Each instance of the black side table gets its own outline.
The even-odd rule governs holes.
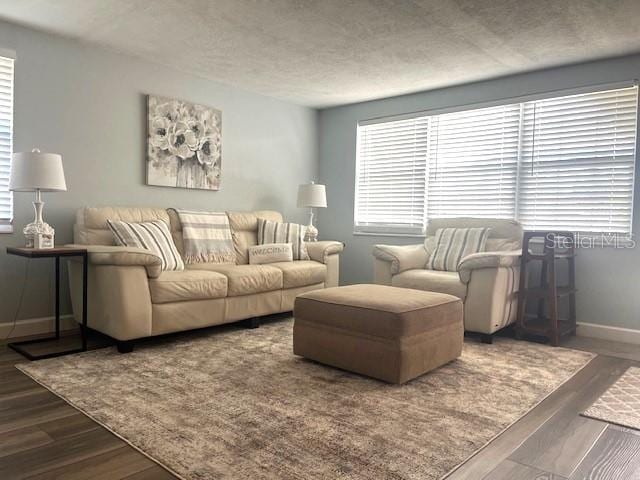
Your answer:
[[[83,352],[87,350],[87,314],[88,255],[87,250],[82,248],[60,247],[49,249],[37,249],[17,247],[7,247],[7,254],[25,257],[29,259],[38,258],[55,258],[55,336],[18,342],[9,343],[8,346],[17,352],[23,355],[30,360],[37,360],[55,357],[73,353]],[[55,340],[59,340],[60,336],[60,257],[82,257],[83,265],[83,293],[81,335],[81,347],[76,349],[55,352],[38,355],[34,355],[24,348],[31,344],[40,343]]]

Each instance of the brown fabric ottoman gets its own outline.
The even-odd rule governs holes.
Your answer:
[[[293,343],[295,354],[332,366],[380,379],[392,383],[403,383],[457,358],[461,354],[464,334],[463,319],[463,306],[461,300],[451,295],[388,286],[363,284],[317,290],[300,295],[295,299]]]

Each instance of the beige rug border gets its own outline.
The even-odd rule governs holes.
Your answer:
[[[53,394],[60,398],[72,407],[88,417],[93,421],[98,424],[133,448],[152,461],[169,472],[180,480],[187,480],[187,479],[169,467],[140,448],[108,426],[80,407],[70,400],[64,395],[57,392],[47,385],[43,383],[22,369],[20,365],[17,363],[14,367],[38,384],[46,389]]]
[[[32,376],[21,368],[20,364],[16,364],[14,367],[38,384],[40,385],[101,426],[133,448],[181,480],[188,480],[179,474],[159,460],[147,453],[127,439],[99,420],[67,398],[66,396],[55,391],[50,387]],[[492,442],[499,437],[515,424],[527,415],[560,388],[590,364],[596,358],[597,354],[593,354],[592,358],[536,403],[522,415],[509,424],[489,440],[441,477],[441,480],[446,479],[468,461],[474,457],[487,447]],[[575,349],[566,349],[570,351]]]
[[[442,480],[447,478],[464,465],[464,464],[477,455],[491,443],[503,434],[514,425],[526,416],[533,410],[550,397],[550,396],[567,383],[574,377],[591,363],[598,355],[591,352],[583,352],[592,354],[592,358],[580,368],[574,372],[554,389],[547,394],[522,415],[508,425],[484,444],[483,446],[479,448],[445,474],[441,479]],[[564,348],[567,350],[573,350],[578,351],[578,350],[561,347],[555,347],[558,348]]]
[[[640,428],[637,428],[633,426],[623,424],[617,421],[609,420],[587,413],[588,411],[592,409],[594,405],[600,401],[601,397],[607,393],[630,369],[636,369],[640,370],[640,367],[631,365],[627,368],[590,406],[584,411],[580,415],[587,418],[605,423],[614,425],[628,429],[640,432]]]

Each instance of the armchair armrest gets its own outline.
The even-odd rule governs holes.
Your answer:
[[[162,262],[160,257],[146,249],[120,246],[90,245],[75,244],[67,246],[86,249],[88,253],[89,264],[100,265],[129,266],[145,266],[148,278],[156,278],[160,275]]]
[[[424,269],[428,259],[426,251],[423,244],[400,246],[390,245],[375,245],[372,252],[375,258],[383,261],[390,262],[391,266],[391,274],[394,275],[410,269]]]
[[[469,255],[463,258],[458,265],[458,271],[462,282],[467,284],[470,280],[472,270],[487,268],[513,267],[520,266],[521,250],[513,250],[511,251],[481,252]]]
[[[344,248],[344,243],[336,241],[319,241],[315,242],[305,242],[305,245],[310,258],[315,261],[326,264],[329,255],[338,254],[342,252]]]

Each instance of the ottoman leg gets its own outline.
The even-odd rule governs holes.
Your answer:
[[[492,344],[493,342],[493,334],[481,334],[481,342],[485,344]]]

